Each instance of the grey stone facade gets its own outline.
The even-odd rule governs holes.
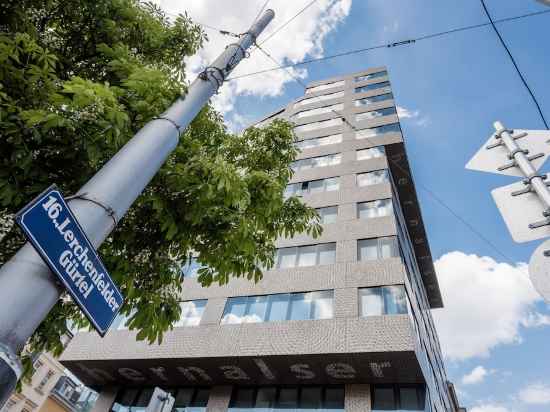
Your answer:
[[[60,360],[86,383],[105,388],[129,385],[207,385],[212,388],[206,410],[220,412],[227,410],[233,387],[238,385],[321,384],[345,384],[345,411],[371,411],[371,385],[383,383],[426,384],[430,405],[426,410],[455,412],[431,315],[431,308],[443,306],[403,145],[402,133],[394,132],[363,139],[355,139],[356,130],[397,123],[397,115],[383,116],[356,122],[355,113],[396,106],[392,99],[356,108],[354,100],[382,93],[379,89],[356,94],[353,88],[386,80],[381,78],[356,82],[355,76],[382,71],[384,67],[374,69],[313,83],[309,87],[339,80],[345,80],[344,86],[305,95],[304,99],[344,90],[344,95],[335,99],[312,103],[295,108],[295,101],[264,122],[280,117],[289,119],[299,111],[343,102],[343,110],[293,120],[299,125],[345,116],[346,121],[340,126],[299,133],[299,140],[342,133],[341,143],[304,149],[298,159],[341,153],[341,161],[338,165],[313,168],[296,172],[291,183],[334,177],[340,177],[339,190],[302,196],[304,201],[314,207],[339,206],[336,223],[325,224],[323,235],[316,240],[304,235],[278,240],[278,247],[300,246],[330,242],[336,242],[336,258],[334,264],[267,271],[258,284],[240,279],[232,279],[228,285],[202,288],[194,278],[185,278],[182,300],[208,299],[199,326],[177,328],[166,334],[162,345],[149,345],[135,340],[135,333],[127,330],[112,330],[103,339],[93,332],[77,334]],[[332,319],[233,324],[220,324],[228,297],[312,291],[334,290]],[[360,317],[358,288],[404,284],[409,302],[409,314]],[[358,261],[357,240],[397,235],[402,256],[372,261]],[[394,197],[395,215],[361,220],[357,218],[357,203]],[[389,168],[392,178],[390,182],[358,188],[356,182],[356,174]],[[385,145],[386,157],[356,161],[356,150]],[[106,390],[101,405],[112,404],[113,390]]]

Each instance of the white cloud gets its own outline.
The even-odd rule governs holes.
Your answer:
[[[323,42],[327,35],[336,29],[349,13],[352,0],[319,0],[262,46],[280,63],[296,63],[307,57],[321,57],[324,53]],[[198,22],[237,33],[244,32],[255,18],[263,2],[252,2],[248,0],[233,0],[229,2],[221,2],[217,0],[156,0],[165,11],[172,13],[179,13],[185,11]],[[251,95],[258,97],[272,97],[281,95],[285,84],[294,81],[293,76],[303,79],[307,77],[307,69],[291,68],[289,73],[285,69],[239,79],[225,83],[220,92],[213,100],[215,107],[223,113],[230,113],[234,108],[235,101],[238,96]],[[217,32],[207,30],[210,40],[198,54],[186,60],[188,77],[192,78],[210,62],[214,60],[232,39]],[[276,14],[274,19],[259,38],[259,43],[278,27],[295,15],[297,11],[306,5],[306,1],[288,3],[284,0],[270,0],[268,7],[274,9]],[[232,74],[233,76],[275,67],[274,63],[259,50],[253,51],[250,58],[242,61]]]
[[[422,116],[420,110],[411,110],[406,108],[402,106],[397,106],[397,113],[400,120],[408,119],[412,120],[414,124],[421,127],[426,126],[429,122],[429,118],[426,116]]]
[[[542,383],[533,383],[521,389],[518,395],[519,399],[523,402],[529,404],[550,404],[550,385],[546,385]]]
[[[482,366],[481,365],[476,367],[470,372],[462,377],[462,383],[465,385],[470,385],[480,383],[484,380],[486,376],[493,372],[489,371]]]
[[[491,404],[482,404],[469,409],[470,412],[510,412],[510,410],[505,407],[497,405]]]
[[[491,258],[466,254],[456,251],[444,255],[435,262],[445,307],[433,312],[444,354],[450,360],[462,360],[474,357],[486,357],[497,345],[521,343],[520,327],[532,327],[541,323],[544,316],[535,311],[534,304],[541,299],[534,289],[528,277],[526,264],[520,263],[514,266],[497,262]]]
[[[550,324],[550,316],[539,313],[530,313],[523,319],[522,320],[522,325],[525,327],[534,327],[549,326]]]

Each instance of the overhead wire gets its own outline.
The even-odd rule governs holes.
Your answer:
[[[471,30],[483,27],[490,26],[491,22],[489,22],[470,25],[429,34],[400,42],[390,43],[385,43],[364,48],[351,50],[326,56],[301,61],[301,62],[282,65],[279,67],[275,67],[248,73],[231,77],[227,79],[228,81],[279,70],[307,65],[313,63],[324,61],[356,54],[363,53],[379,49],[391,48],[399,45],[412,43],[456,33],[459,32]],[[494,24],[517,20],[531,17],[550,13],[550,10],[543,10],[545,11],[534,12],[502,19],[494,20]]]
[[[513,265],[515,264],[513,260],[505,254],[489,239],[479,231],[474,226],[461,216],[442,199],[438,196],[430,189],[421,182],[416,182],[417,187],[418,186],[431,196],[439,205],[445,209],[460,222],[498,254]],[[388,158],[389,161],[404,173],[413,181],[413,178],[410,170],[407,170],[398,163],[392,159]],[[287,67],[280,67],[283,69],[297,82],[305,88],[307,89],[307,85],[298,77],[293,74]],[[352,130],[357,131],[357,128],[348,121],[343,113],[339,113],[332,108],[331,111],[342,118],[343,120]],[[258,50],[259,50],[277,65],[281,66],[279,62],[268,52],[263,48],[257,45]]]
[[[505,50],[515,69],[524,86],[527,90],[537,109],[541,119],[546,129],[549,130],[549,127],[538,101],[532,90],[528,84],[516,61],[506,43],[500,33],[494,22],[492,17],[486,5],[484,0],[480,0],[483,9],[488,19],[500,42]]]
[[[261,14],[263,12],[270,0],[266,0],[263,5],[259,12],[258,12],[251,25],[253,25],[257,21]]]

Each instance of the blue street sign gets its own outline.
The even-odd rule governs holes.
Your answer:
[[[56,186],[52,185],[36,198],[17,214],[16,221],[23,230],[28,239],[50,268],[59,278],[100,335],[104,336],[123,304],[123,298],[120,292],[112,280],[92,245]]]

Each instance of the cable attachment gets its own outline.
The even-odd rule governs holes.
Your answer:
[[[518,148],[512,151],[508,154],[508,158],[511,160],[514,159],[515,155],[518,153],[523,153],[526,155],[530,154],[529,153],[529,150],[525,149]]]
[[[178,135],[180,135],[182,130],[182,126],[178,125],[175,121],[169,118],[161,116],[156,116],[158,117],[153,117],[152,120],[163,120],[167,121],[173,125],[176,129],[178,131]]]
[[[235,52],[229,60],[224,69],[225,73],[230,73],[239,62],[239,59],[237,59],[237,56]],[[227,44],[226,49],[232,46],[235,46],[241,53],[241,59],[243,59],[249,57],[250,55],[240,44],[236,43],[232,43],[228,45]]]
[[[117,216],[116,215],[116,211],[110,206],[103,203],[97,199],[91,197],[87,197],[88,193],[84,191],[84,193],[77,194],[66,197],[65,198],[66,201],[77,199],[88,201],[99,206],[104,209],[107,213],[112,219],[114,223],[114,226],[116,226],[118,222]]]
[[[204,81],[210,81],[215,85],[216,89],[216,95],[219,89],[223,83],[225,79],[225,74],[223,70],[217,67],[213,66],[208,66],[197,76]]]

